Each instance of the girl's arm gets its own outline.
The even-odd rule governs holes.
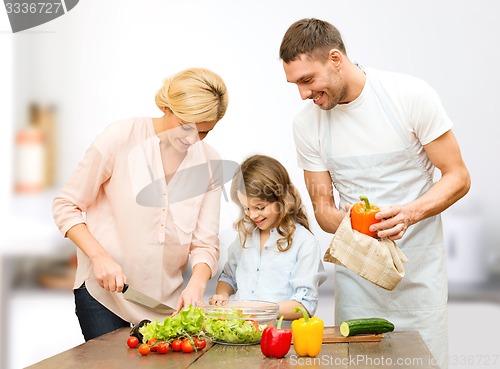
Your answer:
[[[317,308],[319,297],[319,286],[328,278],[322,263],[322,254],[319,242],[309,231],[302,227],[297,229],[294,235],[293,244],[298,250],[296,263],[291,273],[290,280],[290,284],[295,292],[289,299],[302,305],[311,316],[314,314]],[[298,316],[301,317],[300,313]]]
[[[300,311],[296,313],[293,311],[295,307],[300,307],[305,308],[302,304],[294,300],[290,300],[288,301],[280,302],[279,305],[279,310],[278,317],[283,316],[285,320],[293,320],[298,319],[303,317],[302,313]]]
[[[214,305],[220,304],[225,300],[227,300],[231,295],[235,293],[233,287],[229,284],[223,281],[218,281],[215,294],[209,299],[209,303],[212,304],[216,304]]]

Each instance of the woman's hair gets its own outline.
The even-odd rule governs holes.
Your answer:
[[[186,122],[191,123],[196,123],[210,121],[218,121],[223,117],[226,111],[228,103],[228,95],[226,86],[221,77],[215,73],[207,69],[199,68],[191,68],[180,72],[166,79],[163,86],[157,93],[155,99],[156,104],[162,111],[166,108],[170,109],[177,117]]]
[[[287,30],[282,40],[279,53],[280,59],[287,63],[295,60],[299,55],[304,54],[321,60],[327,58],[330,50],[335,48],[346,55],[346,49],[340,33],[337,28],[328,22],[312,18],[306,18],[295,22]]]
[[[275,159],[264,155],[253,155],[244,161],[241,165],[240,169],[233,178],[231,189],[231,198],[235,203],[241,205],[238,197],[238,193],[250,197],[254,197],[267,202],[274,203],[278,203],[280,211],[276,228],[278,233],[282,236],[277,242],[278,251],[287,251],[291,246],[292,240],[296,227],[294,223],[299,223],[309,230],[309,223],[298,191],[291,182],[287,171],[281,163]],[[244,246],[249,235],[251,235],[255,227],[255,223],[247,216],[241,207],[240,219],[236,221],[234,225]]]

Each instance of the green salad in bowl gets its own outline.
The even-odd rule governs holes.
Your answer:
[[[278,314],[279,308],[278,304],[272,302],[248,300],[244,301],[228,301],[215,305],[206,305],[202,306],[205,315],[204,326],[204,330],[207,336],[217,343],[237,345],[259,344],[263,331],[266,327],[275,325]]]

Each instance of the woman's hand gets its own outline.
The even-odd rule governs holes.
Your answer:
[[[201,285],[196,283],[191,283],[191,280],[186,287],[182,292],[177,304],[175,308],[176,310],[174,314],[178,313],[182,309],[187,307],[192,304],[194,307],[197,303],[201,303],[203,300],[203,296],[205,289],[206,284]]]
[[[121,292],[126,281],[126,276],[123,274],[121,266],[113,260],[110,256],[103,256],[97,256],[92,259],[93,269],[94,274],[98,283],[101,287],[107,291],[112,292]]]
[[[120,265],[114,261],[103,247],[90,232],[86,224],[84,223],[79,223],[68,230],[66,236],[78,246],[89,258],[93,266],[93,271],[97,281],[100,286],[107,291],[112,292],[121,292],[126,281],[126,277],[123,273]]]
[[[203,301],[203,297],[206,287],[206,285],[212,274],[210,267],[204,263],[199,263],[194,266],[192,275],[185,289],[183,290],[176,306],[176,313],[192,304],[193,306],[197,303],[201,303]]]

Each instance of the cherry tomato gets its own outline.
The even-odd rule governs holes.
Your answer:
[[[259,325],[257,321],[253,320],[249,320],[249,322],[251,322],[256,330],[259,331]]]
[[[138,350],[141,355],[145,356],[149,354],[151,350],[150,351],[150,346],[147,344],[144,343],[140,345],[139,346]]]
[[[134,336],[131,336],[127,339],[127,343],[128,347],[132,348],[136,348],[137,347],[139,343],[139,339],[138,338]]]
[[[182,342],[182,347],[181,345],[182,352],[186,353],[190,353],[194,351],[194,347],[192,343],[189,339],[184,339]]]
[[[198,338],[194,338],[194,344],[196,348],[196,349],[200,349],[200,350],[205,348],[206,346],[206,340],[200,339]]]
[[[157,352],[160,354],[166,354],[169,350],[169,344],[165,343],[159,343],[157,347]]]
[[[157,351],[157,347],[156,342],[157,344],[157,340],[156,338],[152,338],[150,339],[149,339],[147,343],[150,347],[150,351],[152,352],[156,352]]]
[[[182,347],[183,341],[180,339],[176,339],[171,342],[171,346],[173,351],[178,352],[182,351]]]

